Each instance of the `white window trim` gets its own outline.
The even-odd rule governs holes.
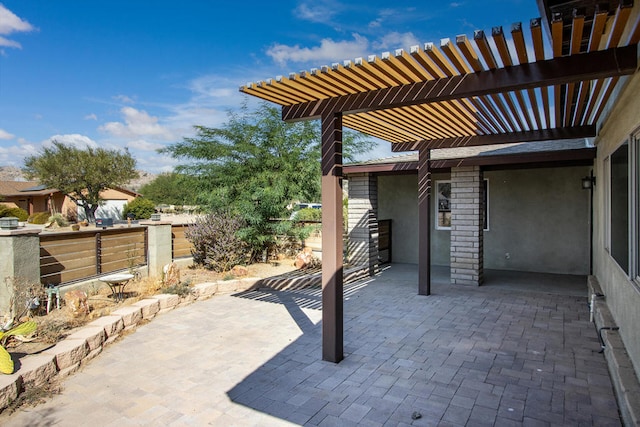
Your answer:
[[[451,230],[451,227],[441,226],[439,224],[439,217],[438,188],[439,183],[447,183],[451,184],[451,180],[436,180],[434,185],[435,191],[434,198],[435,219],[434,224],[436,230]],[[486,182],[486,201],[485,212],[487,228],[483,228],[483,231],[490,231],[489,213],[489,209],[490,205],[489,200],[490,187],[488,178],[484,178],[483,181]]]
[[[489,180],[488,178],[484,178],[483,180],[486,184],[486,205],[484,209],[485,216],[486,228],[483,229],[483,231],[490,231],[490,224],[489,220],[490,216],[490,202],[489,204],[490,196],[489,198],[490,192],[490,185]]]
[[[447,184],[445,183],[451,184],[451,180],[437,180],[434,187],[435,189],[434,199],[435,215],[435,230],[451,230],[451,226],[439,226],[439,219],[439,184]]]

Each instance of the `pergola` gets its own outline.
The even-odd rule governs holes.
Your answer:
[[[342,127],[343,126],[391,142],[393,152],[418,151],[419,263],[418,290],[421,295],[430,295],[430,215],[431,177],[430,149],[517,142],[592,137],[596,135],[596,124],[621,77],[635,73],[638,67],[639,22],[630,20],[633,2],[623,1],[613,12],[596,8],[592,17],[575,10],[569,20],[554,14],[545,32],[542,18],[532,19],[527,32],[519,22],[511,27],[510,40],[501,27],[492,28],[490,37],[482,31],[476,31],[472,40],[463,35],[441,41],[439,46],[432,43],[412,47],[410,53],[400,49],[390,53],[347,61],[242,86],[239,91],[282,105],[282,116],[285,121],[320,119],[322,132],[322,219],[323,359],[338,363],[343,357]]]

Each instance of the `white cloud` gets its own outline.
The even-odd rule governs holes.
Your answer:
[[[132,149],[143,151],[147,151],[154,152],[159,149],[164,147],[164,145],[159,143],[150,142],[143,139],[138,139],[127,143],[127,148]]]
[[[84,149],[89,147],[94,148],[98,148],[98,144],[93,140],[87,136],[79,134],[65,134],[63,135],[54,135],[49,138],[43,142],[42,146],[51,146],[53,141],[61,143],[65,145],[73,146],[82,149]]]
[[[29,32],[35,29],[31,24],[24,20],[23,20],[8,9],[0,2],[0,35],[8,35],[17,32]],[[0,36],[0,47],[22,48],[21,47],[20,43]]]
[[[2,129],[0,129],[0,140],[10,140],[14,138],[16,136]]]
[[[113,97],[113,99],[121,102],[127,104],[134,104],[135,102],[136,101],[132,98],[128,96],[120,94]]]
[[[400,48],[407,50],[409,50],[411,46],[418,45],[421,43],[414,34],[410,32],[406,33],[391,32],[385,35],[377,41],[373,43],[373,47],[378,50],[394,50]]]
[[[319,23],[330,23],[342,7],[339,3],[332,1],[325,1],[324,3],[319,1],[312,2],[303,2],[299,4],[294,11],[294,15],[299,19]]]
[[[120,110],[124,117],[124,123],[120,122],[109,122],[99,127],[99,130],[107,132],[116,137],[131,138],[146,136],[151,136],[166,140],[174,139],[174,135],[172,131],[166,127],[159,124],[157,117],[151,116],[145,111],[136,109],[132,107],[124,107]]]
[[[85,116],[84,115],[84,120],[97,120],[97,115],[94,113],[92,113]]]
[[[353,33],[354,41],[334,41],[330,39],[323,39],[319,46],[310,48],[297,45],[293,46],[289,46],[281,44],[276,44],[267,50],[267,55],[271,57],[275,62],[281,65],[285,65],[289,62],[304,62],[313,61],[319,63],[322,61],[334,61],[342,59],[350,59],[367,54],[369,43],[366,37]]]

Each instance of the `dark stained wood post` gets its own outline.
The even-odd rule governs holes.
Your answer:
[[[343,359],[343,224],[342,197],[342,114],[331,112],[323,114],[321,119],[322,139],[322,241],[322,342],[323,360],[338,363]]]
[[[419,241],[418,253],[419,273],[418,277],[419,295],[431,295],[431,255],[430,251],[431,209],[431,174],[429,166],[430,153],[430,149],[420,149],[418,159],[418,207],[419,221],[418,225]]]

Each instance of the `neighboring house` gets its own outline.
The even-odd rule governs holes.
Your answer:
[[[61,213],[70,219],[77,219],[81,220],[85,218],[84,210],[80,208],[68,197],[58,190],[45,187],[34,181],[0,181],[0,204],[12,207],[18,207],[24,209],[29,215],[39,212]],[[104,201],[96,213],[96,217],[106,218],[121,219],[123,206],[140,195],[136,192],[121,188],[106,189],[100,194]]]
[[[490,34],[478,30],[471,39],[463,35],[453,39],[369,57],[242,86],[240,91],[281,105],[283,121],[320,119],[322,129],[323,285],[323,359],[338,363],[344,356],[342,227],[342,180],[346,170],[349,181],[349,233],[351,262],[368,265],[373,274],[378,266],[378,220],[392,219],[392,260],[417,263],[417,293],[430,296],[432,265],[449,265],[452,285],[483,285],[485,269],[587,275],[594,291],[590,300],[619,399],[622,415],[628,422],[640,423],[640,327],[640,114],[640,78],[638,52],[640,37],[640,2],[612,1],[609,10],[587,0],[538,0],[542,19],[532,19],[528,27],[514,23],[510,32],[496,26]],[[417,152],[412,158],[342,167],[342,138],[343,126],[389,141],[394,152]],[[593,139],[593,147],[584,143],[585,138]]]
[[[29,214],[40,212],[63,212],[66,196],[56,189],[50,189],[45,187],[34,181],[0,181],[0,204],[12,207],[18,207],[25,210]]]

